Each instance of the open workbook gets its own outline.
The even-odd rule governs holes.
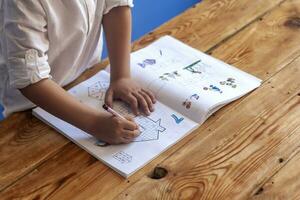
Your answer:
[[[149,162],[178,141],[198,127],[212,114],[226,104],[244,95],[257,87],[261,84],[261,80],[210,56],[190,47],[179,41],[169,36],[164,36],[148,46],[131,54],[131,71],[133,79],[142,86],[151,90],[155,95],[158,101],[155,105],[155,110],[149,117],[139,116],[135,117],[135,121],[139,124],[141,135],[136,138],[132,143],[128,144],[118,145],[98,146],[97,139],[77,128],[59,119],[39,108],[33,110],[34,115],[57,130],[78,145],[125,177],[129,176]],[[88,106],[101,110],[104,100],[105,92],[109,85],[109,73],[106,71],[102,71],[68,91],[80,101]],[[115,102],[114,109],[125,115],[132,115],[128,106],[120,102]]]

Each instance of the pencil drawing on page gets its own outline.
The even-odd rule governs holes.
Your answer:
[[[128,115],[134,118],[135,122],[139,125],[140,133],[140,135],[136,138],[135,138],[133,142],[140,142],[158,140],[161,133],[165,131],[167,129],[161,125],[162,118],[161,120],[161,118],[157,120],[156,121],[149,117],[141,116],[134,116],[129,107],[129,106],[121,102],[116,102],[115,106],[114,107],[117,111],[123,115]],[[105,94],[106,91],[109,86],[109,82],[100,82],[100,81],[95,83],[88,87],[88,96],[97,100],[102,101],[104,100]]]
[[[109,83],[107,82],[103,82],[99,81],[95,83],[88,87],[88,95],[89,97],[97,99],[101,101],[104,100],[106,90],[108,89],[109,85]]]
[[[159,140],[159,138],[160,134],[166,130],[166,128],[162,126],[161,125],[161,119],[159,119],[156,121],[155,121],[148,117],[138,116],[134,118],[136,122],[139,125],[141,133],[138,137],[134,139],[134,142],[141,142],[148,141]]]

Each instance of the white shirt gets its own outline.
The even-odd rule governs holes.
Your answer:
[[[86,69],[99,62],[102,50],[102,33],[101,24],[103,15],[107,13],[113,8],[119,6],[133,6],[132,0],[0,0],[0,103],[4,108],[4,117],[14,112],[24,110],[35,106],[22,95],[18,89],[22,88],[46,78],[50,78],[60,85],[64,86],[74,80]]]

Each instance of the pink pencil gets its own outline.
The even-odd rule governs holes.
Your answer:
[[[127,120],[127,119],[117,112],[105,104],[103,104],[103,109],[115,116],[116,116],[122,119]],[[103,141],[99,140],[96,142],[97,147],[98,146],[99,146],[103,147],[108,146],[109,144]]]
[[[105,104],[103,104],[103,107],[105,110],[113,115],[125,120],[128,120],[116,111],[111,108]]]

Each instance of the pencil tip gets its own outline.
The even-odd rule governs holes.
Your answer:
[[[105,104],[104,103],[102,107],[106,110],[108,109],[108,106]]]

